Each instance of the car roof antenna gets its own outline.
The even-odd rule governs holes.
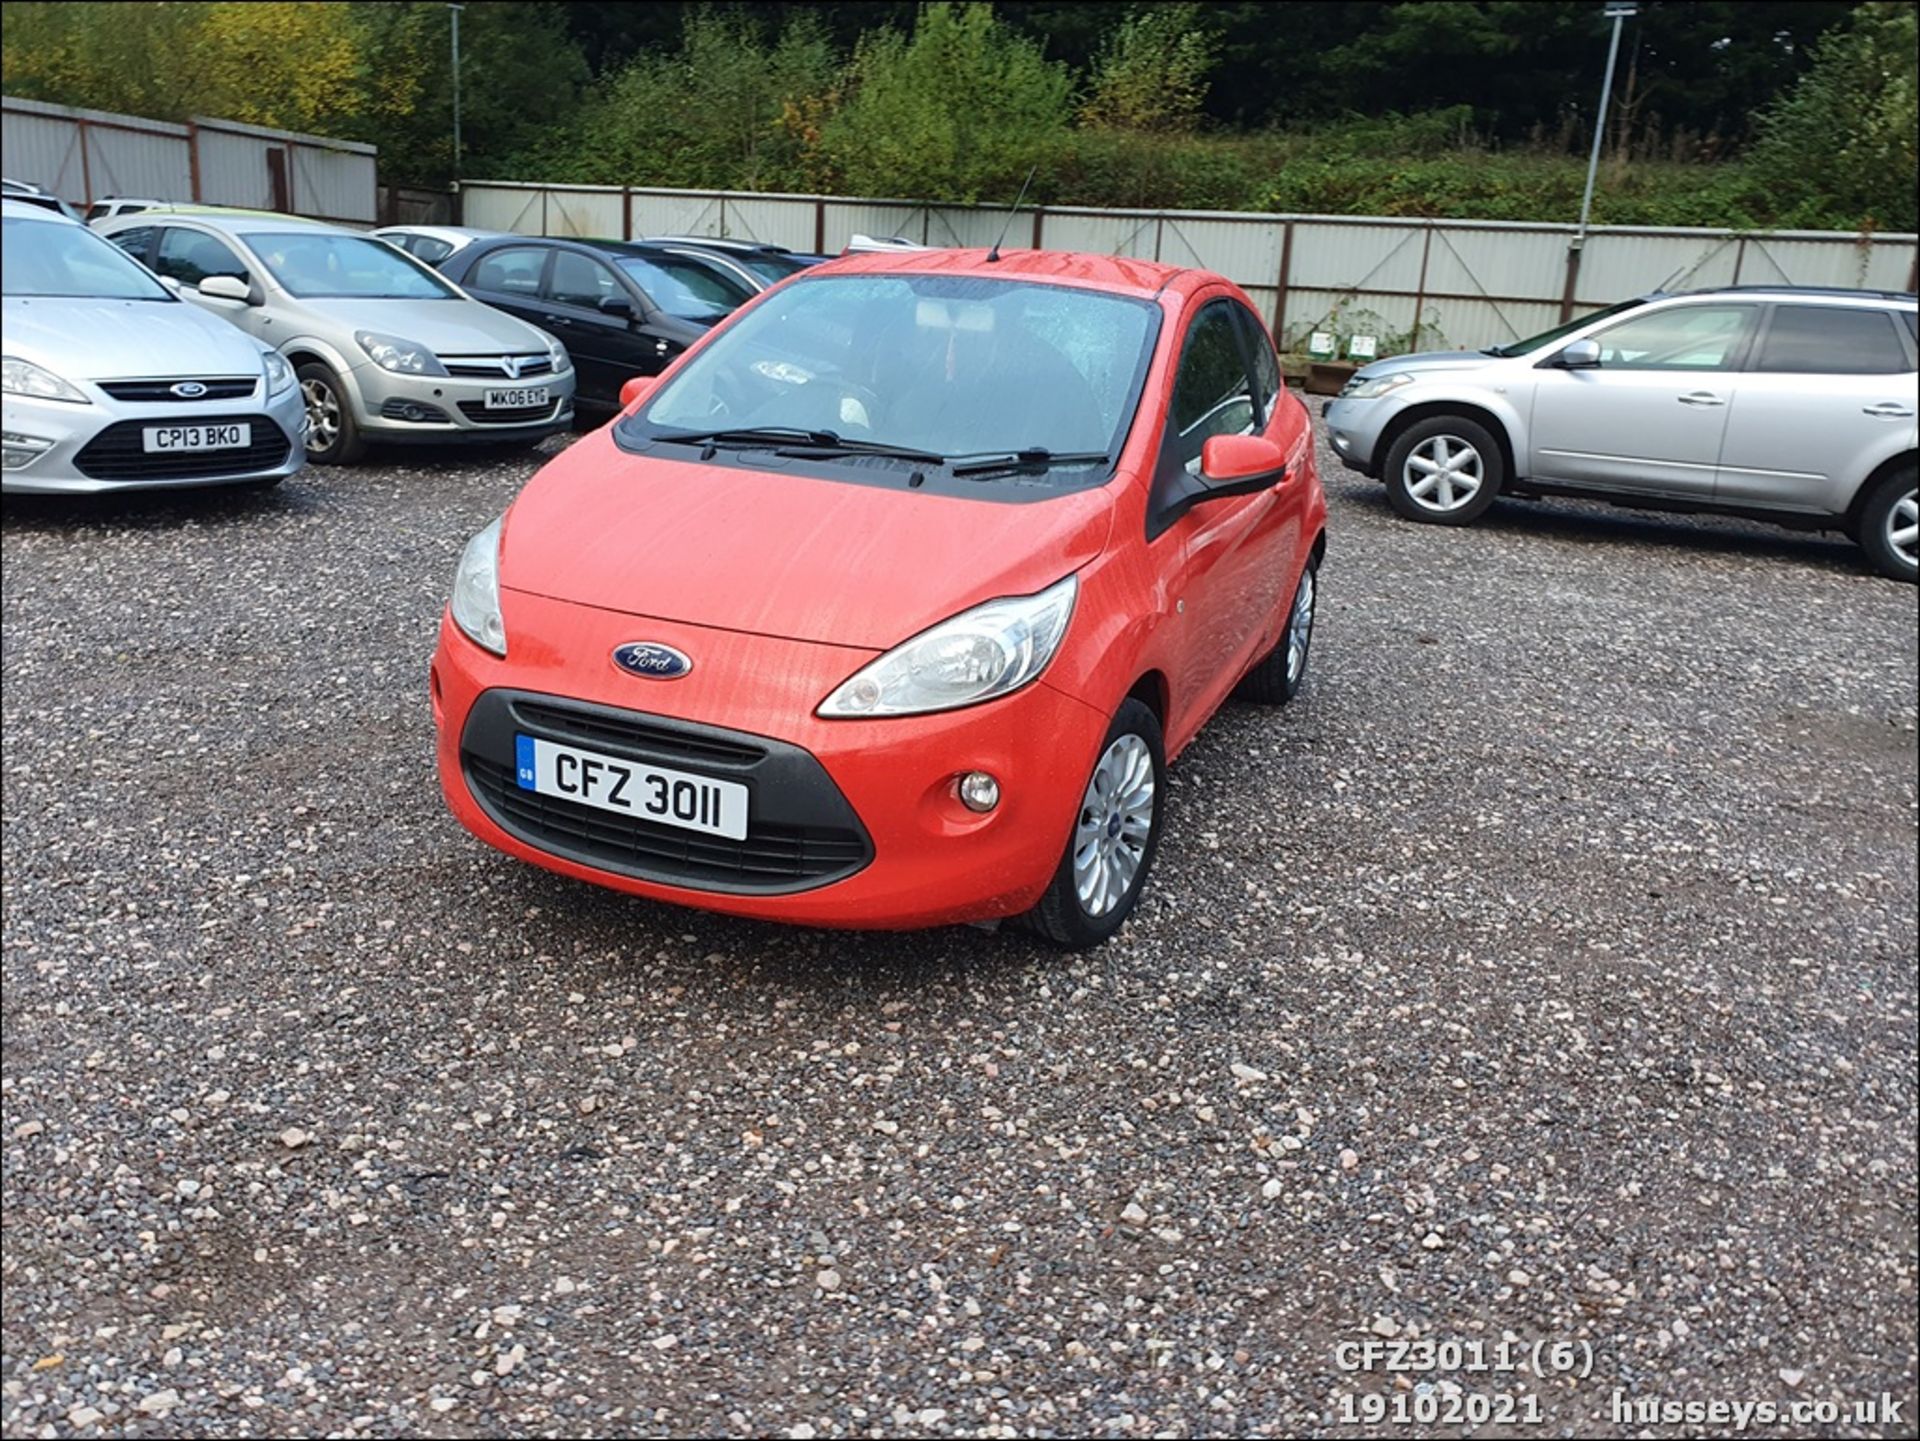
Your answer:
[[[997,263],[1000,259],[1000,247],[1014,218],[1018,213],[1037,168],[1037,163],[1031,167],[1013,206],[1005,222],[999,235],[985,258],[988,263]]]

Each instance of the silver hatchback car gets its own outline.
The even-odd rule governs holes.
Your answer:
[[[320,463],[351,463],[369,442],[536,442],[570,424],[576,378],[564,345],[526,322],[478,302],[428,266],[384,242],[342,227],[275,214],[161,207],[101,222],[97,229],[191,299],[277,349],[294,366],[308,411],[308,458]]]
[[[1395,511],[1414,521],[1461,526],[1482,516],[1497,496],[1576,495],[1650,509],[1719,511],[1806,529],[1839,529],[1858,543],[1884,575],[1912,582],[1920,543],[1920,504],[1916,498],[1916,396],[1920,327],[1913,293],[1742,287],[1634,299],[1518,343],[1477,353],[1443,352],[1395,357],[1360,369],[1324,411],[1331,446],[1349,468],[1385,482]]]
[[[305,414],[292,369],[278,353],[220,319],[182,302],[153,276],[77,221],[31,205],[0,201],[0,269],[4,270],[4,460],[0,492],[61,493],[217,485],[265,489],[303,467]]]

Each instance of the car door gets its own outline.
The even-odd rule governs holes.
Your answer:
[[[1911,447],[1916,415],[1916,370],[1913,355],[1892,311],[1837,304],[1773,305],[1731,407],[1716,483],[1716,500],[1726,503],[1833,513],[1844,512],[1859,481],[1904,440]]]
[[[616,405],[621,384],[635,375],[656,374],[664,367],[666,353],[653,337],[640,333],[643,304],[607,263],[580,251],[560,249],[555,252],[544,289],[545,315],[535,322],[560,337],[572,355],[579,378],[579,396],[591,404]]]
[[[1710,499],[1736,381],[1762,307],[1752,303],[1714,302],[1671,307],[1632,316],[1582,338],[1598,342],[1601,354],[1598,367],[1560,369],[1555,356],[1539,366],[1530,422],[1527,474],[1532,479],[1615,491]]]
[[[230,277],[257,289],[257,283],[239,252],[223,239],[207,232],[180,225],[158,226],[152,250],[151,266],[156,273],[179,283],[181,297],[215,313],[258,338],[265,338],[263,323],[266,319],[264,308],[239,300],[204,295],[197,289],[202,280],[215,276]]]
[[[468,262],[458,283],[479,301],[541,327],[547,307],[542,292],[545,271],[553,252],[551,247],[533,244],[503,246],[482,252]]]
[[[1179,636],[1177,674],[1173,676],[1174,734],[1184,734],[1214,709],[1248,663],[1263,634],[1275,587],[1273,532],[1278,519],[1276,490],[1188,505],[1201,474],[1201,456],[1206,440],[1217,434],[1257,434],[1266,424],[1234,300],[1224,296],[1208,300],[1197,310],[1184,335],[1149,505],[1149,536],[1163,575],[1171,574]]]

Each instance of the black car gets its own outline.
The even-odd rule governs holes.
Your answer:
[[[438,268],[477,299],[526,320],[558,337],[567,347],[577,371],[576,407],[617,409],[621,383],[634,376],[655,374],[753,293],[745,283],[718,265],[646,244],[585,242],[528,236],[503,236],[470,244],[442,260]]]

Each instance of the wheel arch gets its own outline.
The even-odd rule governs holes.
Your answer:
[[[1910,448],[1887,458],[1874,468],[1856,489],[1845,516],[1845,527],[1848,534],[1857,534],[1861,514],[1870,495],[1885,478],[1904,469],[1911,470],[1916,467],[1920,453]]]
[[[1509,481],[1520,478],[1511,431],[1511,419],[1486,406],[1462,400],[1433,400],[1410,406],[1392,418],[1383,430],[1376,447],[1380,477],[1385,480],[1388,455],[1405,431],[1421,421],[1437,417],[1453,416],[1471,420],[1485,427],[1495,438],[1500,447],[1504,473]]]

